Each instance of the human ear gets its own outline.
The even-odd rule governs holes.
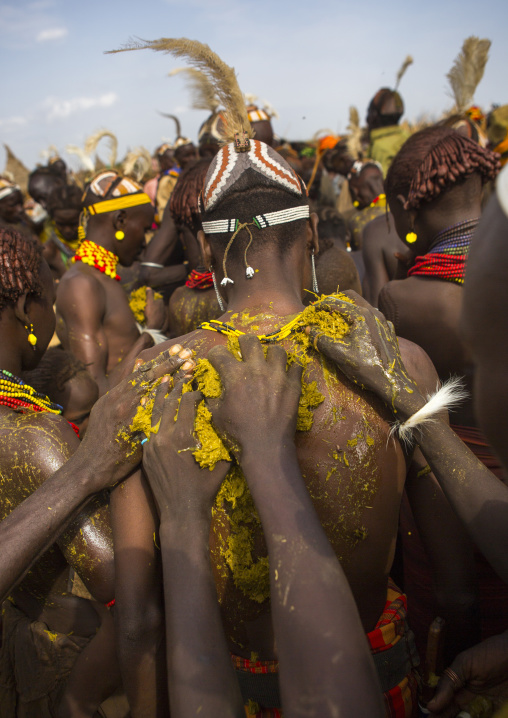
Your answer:
[[[311,253],[313,249],[316,255],[319,251],[318,226],[319,220],[318,215],[314,212],[310,214],[309,220],[307,224],[307,248]]]
[[[113,225],[116,230],[122,230],[125,228],[127,221],[127,215],[125,210],[119,210],[113,214]]]
[[[203,264],[208,270],[212,266],[213,260],[213,256],[210,244],[203,230],[199,230],[197,234],[197,239],[200,247]]]
[[[17,319],[25,326],[30,323],[29,318],[27,313],[27,309],[28,293],[25,292],[19,297],[14,306],[14,313]]]

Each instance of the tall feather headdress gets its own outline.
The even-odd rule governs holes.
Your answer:
[[[463,114],[467,108],[472,105],[475,91],[483,76],[488,58],[491,41],[487,39],[481,39],[471,35],[464,42],[461,50],[456,58],[452,67],[447,75],[455,102],[457,113]]]
[[[110,167],[114,167],[116,164],[118,144],[118,140],[113,132],[104,129],[96,132],[87,138],[84,145],[84,152],[91,158],[92,155],[96,150],[101,140],[105,138],[109,139],[110,154],[109,159],[109,163]]]
[[[169,76],[174,76],[178,74],[184,74],[191,94],[191,105],[193,109],[209,111],[214,114],[220,106],[220,102],[217,96],[215,88],[205,73],[193,67],[179,67],[169,72]]]
[[[406,72],[409,67],[414,61],[412,55],[407,55],[396,76],[395,91],[397,91],[401,81]]]
[[[123,174],[128,177],[133,177],[137,182],[141,182],[145,175],[150,171],[152,158],[149,151],[143,147],[139,147],[127,153],[122,166]]]
[[[168,118],[174,121],[176,129],[176,134],[177,138],[181,137],[181,125],[179,120],[175,115],[167,113],[159,112],[160,115],[164,117]]]
[[[113,53],[144,49],[150,49],[172,55],[179,58],[186,58],[193,67],[205,73],[213,87],[220,104],[224,108],[225,128],[224,142],[228,143],[234,141],[235,134],[246,132],[248,137],[252,137],[253,133],[248,118],[244,98],[239,86],[234,69],[228,65],[215,53],[206,44],[184,38],[163,38],[153,41],[133,40],[123,47],[109,52]]]
[[[362,130],[360,126],[360,122],[358,109],[354,106],[350,106],[349,111],[349,123],[347,127],[348,132],[347,143],[348,154],[355,160],[360,160],[363,156],[363,151],[361,139],[362,137]]]

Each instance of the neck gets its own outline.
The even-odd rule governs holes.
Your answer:
[[[18,347],[15,346],[15,342],[10,342],[7,338],[10,334],[1,332],[2,339],[0,351],[0,369],[8,371],[19,377],[22,372],[22,364],[21,353]]]
[[[110,227],[102,226],[91,226],[87,231],[86,239],[91,242],[103,247],[116,255],[115,246],[115,240],[113,235],[113,231]]]
[[[421,211],[415,223],[415,232],[426,242],[430,245],[438,234],[443,231],[456,224],[481,217],[481,205],[479,201],[466,206],[448,209],[445,211]]]
[[[303,308],[301,296],[301,284],[297,280],[296,272],[291,272],[287,263],[273,261],[262,265],[253,259],[253,266],[259,270],[252,279],[246,279],[243,268],[239,266],[233,274],[234,284],[228,284],[226,288],[220,286],[220,291],[227,300],[228,308],[228,313],[235,313],[255,308],[264,310],[275,315],[284,316],[300,312]]]

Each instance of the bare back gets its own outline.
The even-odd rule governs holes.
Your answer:
[[[373,629],[382,611],[386,598],[387,581],[393,558],[398,522],[399,506],[407,469],[404,455],[398,442],[388,440],[389,427],[387,410],[376,398],[352,385],[320,356],[315,354],[304,375],[306,383],[316,382],[316,389],[325,398],[314,410],[311,430],[297,432],[296,441],[299,461],[306,484],[321,522],[350,582],[365,630]],[[256,580],[262,573],[263,557],[266,553],[261,525],[251,520],[252,509],[247,498],[233,495],[224,503],[225,508],[217,508],[212,519],[211,542],[212,560],[225,628],[232,650],[248,657],[251,650],[261,651],[265,660],[274,655],[266,582]],[[265,313],[254,316],[252,311],[246,320],[229,318],[228,322],[245,331],[264,333],[277,329],[292,317],[271,317]],[[180,344],[192,348],[199,357],[205,357],[212,346],[225,343],[225,337],[214,332],[199,330],[177,340]],[[251,554],[241,538],[244,530],[250,535]],[[166,344],[143,353],[146,358],[156,355]],[[293,350],[293,343],[287,340],[282,344],[287,351]],[[235,552],[241,560],[231,569]],[[233,494],[239,489],[231,487]]]

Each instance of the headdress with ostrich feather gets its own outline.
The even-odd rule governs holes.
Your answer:
[[[224,122],[223,146],[211,163],[200,199],[200,208],[205,214],[217,208],[223,200],[238,188],[263,186],[274,187],[302,199],[300,206],[253,217],[252,222],[240,223],[238,219],[230,218],[203,222],[203,228],[206,234],[232,233],[225,252],[223,263],[224,277],[222,284],[232,283],[226,272],[227,252],[236,236],[242,229],[246,229],[250,237],[249,246],[253,239],[250,227],[261,228],[308,218],[309,212],[305,186],[290,166],[268,145],[252,139],[253,133],[248,117],[244,97],[240,89],[234,69],[227,64],[205,44],[184,38],[175,39],[163,38],[155,41],[131,41],[117,52],[145,49],[150,49],[186,59],[192,67],[203,72],[209,80],[222,107]],[[248,266],[245,255],[247,278],[254,277],[254,270]]]
[[[397,72],[395,86],[393,90],[385,87],[380,89],[372,99],[371,104],[377,111],[381,115],[391,115],[401,117],[404,111],[404,103],[398,91],[400,83],[407,70],[413,62],[412,56],[408,55]]]

